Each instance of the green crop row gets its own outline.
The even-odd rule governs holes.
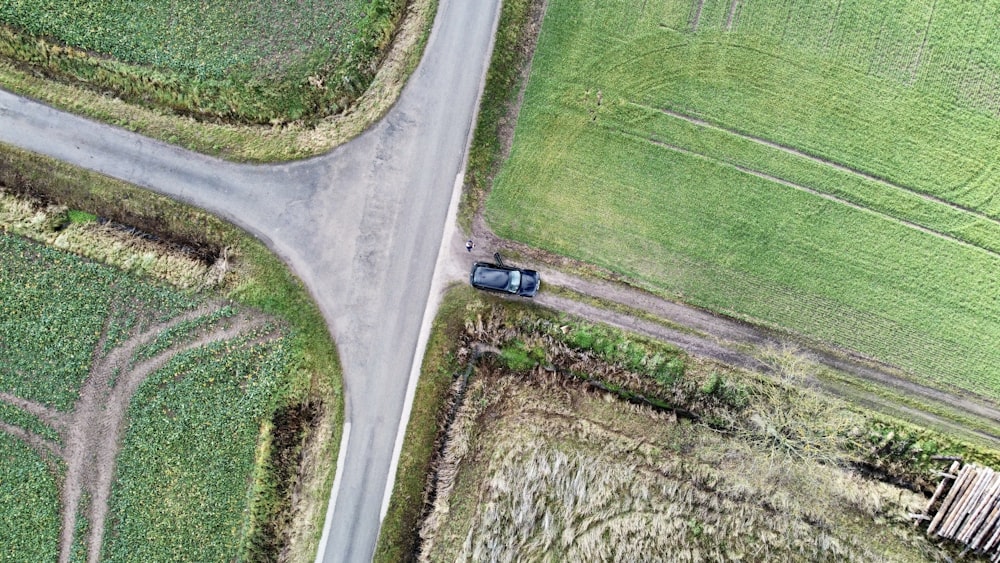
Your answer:
[[[44,439],[50,440],[53,444],[61,444],[61,438],[56,430],[48,426],[37,417],[1,400],[0,401],[0,421],[30,432]]]
[[[1000,175],[993,173],[1000,120],[976,108],[956,103],[945,92],[923,82],[905,83],[843,65],[833,56],[780,38],[788,11],[777,6],[771,32],[686,30],[691,4],[662,0],[641,10],[638,0],[628,7],[587,0],[554,0],[549,3],[511,151],[487,204],[487,219],[499,235],[606,267],[660,293],[896,364],[923,382],[1000,398],[997,349],[986,344],[1000,340],[997,221],[1000,203],[990,196],[1000,188]],[[771,176],[821,192],[813,193],[776,181]],[[662,112],[693,117],[694,123]]]
[[[365,90],[377,69],[380,56],[389,43],[406,2],[396,0],[321,2],[286,4],[244,0],[238,3],[170,2],[142,1],[123,5],[92,1],[78,2],[71,7],[51,0],[34,0],[0,5],[0,50],[0,56],[50,75],[100,90],[109,90],[128,101],[167,108],[175,112],[213,119],[262,124],[320,117],[339,112]]]
[[[58,552],[60,524],[58,480],[62,476],[52,475],[52,469],[29,446],[0,431],[0,562],[41,561],[52,560]]]
[[[112,494],[108,531],[104,554],[108,559],[138,561],[193,560],[208,561],[228,560],[239,552],[245,537],[252,491],[250,486],[259,436],[274,407],[274,400],[288,357],[282,341],[252,345],[244,341],[231,341],[183,354],[148,379],[135,396],[129,410],[130,425],[118,460],[116,484]]]
[[[127,335],[129,317],[135,313],[127,309],[113,312],[115,304],[140,302],[159,315],[173,315],[197,302],[191,297],[117,273],[114,269],[16,237],[0,233],[0,354],[0,389],[26,399],[42,403],[64,411],[70,409],[78,394],[79,387],[88,375],[96,346],[106,319],[112,314],[114,323],[104,350],[110,349]]]

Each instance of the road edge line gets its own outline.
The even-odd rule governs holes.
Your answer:
[[[417,346],[412,363],[403,407],[395,441],[392,458],[383,495],[379,519],[380,535],[382,523],[387,513],[394,487],[395,478],[415,395],[415,391],[422,369],[422,365],[434,318],[437,312],[442,296],[442,264],[448,260],[449,246],[454,234],[458,206],[462,187],[464,183],[464,165],[463,170],[456,176],[442,239],[435,265],[435,274],[433,278],[418,337]]]
[[[323,530],[317,552],[316,563],[322,563],[325,556],[326,547],[328,542],[331,529],[342,476],[346,451],[349,441],[351,429],[351,423],[348,421],[344,423],[335,472],[335,477],[331,489],[327,511],[325,518]]]
[[[457,214],[468,163],[469,153],[477,126],[481,102],[492,60],[503,4],[502,0],[496,4],[490,41],[480,80],[479,92],[476,99],[461,166],[456,176],[449,205],[429,294],[422,321],[407,388],[390,466],[384,490],[379,519],[379,527],[377,538],[381,536],[382,526],[391,499],[406,429],[408,425],[417,383],[420,374],[432,323],[442,297],[442,263],[446,261],[449,251],[449,245],[456,229]]]

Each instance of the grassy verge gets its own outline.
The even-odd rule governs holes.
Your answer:
[[[286,451],[272,450],[279,456],[295,455],[279,463],[273,458],[255,486],[264,500],[255,504],[250,520],[256,523],[253,529],[263,531],[276,515],[284,520],[277,532],[278,538],[257,537],[246,540],[253,545],[272,544],[290,536],[296,540],[290,551],[303,561],[314,556],[322,526],[329,489],[333,477],[339,433],[343,420],[339,363],[323,317],[303,286],[279,260],[252,237],[204,212],[126,184],[6,146],[0,153],[0,186],[7,190],[130,225],[174,243],[200,249],[209,257],[227,256],[229,267],[217,290],[229,298],[279,318],[289,325],[292,336],[287,351],[291,366],[286,387],[279,392],[287,406],[312,404],[321,415],[312,428],[301,428]],[[292,462],[299,482],[297,506],[290,505],[292,494],[273,494],[284,490],[276,471]]]
[[[539,17],[539,0],[510,0],[503,3],[492,57],[482,97],[475,131],[469,154],[466,177],[467,186],[463,193],[458,216],[458,222],[466,232],[471,232],[472,217],[478,209],[490,187],[493,175],[499,166],[502,153],[502,131],[513,127],[504,120],[509,115],[510,105],[515,103],[520,88],[526,77],[522,75],[522,69],[530,58],[533,44],[532,16]]]
[[[945,434],[952,434],[967,442],[989,448],[995,443],[974,432],[980,432],[994,436],[997,432],[995,423],[956,407],[927,399],[919,399],[909,395],[895,392],[892,388],[863,380],[838,371],[830,370],[817,370],[819,379],[835,394],[860,405],[871,404],[872,409],[897,419],[908,421],[913,424],[928,426],[927,422],[915,417],[909,410],[932,414],[942,419],[944,424],[935,430]]]
[[[383,521],[374,559],[380,562],[406,561],[416,550],[419,541],[417,536],[423,509],[427,475],[430,470],[443,407],[447,400],[449,389],[458,370],[462,369],[456,358],[453,344],[461,333],[467,314],[467,305],[473,297],[473,289],[463,286],[448,292],[442,302],[433,326],[416,391],[388,511]]]
[[[754,356],[775,368],[777,373],[797,371],[802,378],[815,378],[828,391],[859,406],[868,406],[874,410],[895,418],[926,424],[926,420],[916,418],[910,410],[933,414],[943,419],[944,424],[939,430],[944,433],[951,433],[961,436],[963,440],[989,447],[993,442],[976,433],[996,434],[994,422],[938,401],[924,400],[896,391],[890,387],[862,379],[844,372],[805,360],[793,351],[781,351],[755,347],[746,343],[731,348]],[[549,293],[606,310],[654,323],[669,329],[704,336],[701,332],[671,322],[647,311],[637,310],[621,304],[584,295],[567,288],[548,284],[545,289]],[[822,350],[821,343],[813,342],[808,345]],[[799,362],[799,366],[789,369],[788,362]],[[905,378],[905,374],[897,373],[896,377]],[[826,352],[836,355],[836,350]],[[783,357],[775,358],[776,354]]]
[[[409,76],[417,66],[432,25],[437,6],[437,0],[416,0],[408,5],[390,47],[370,84],[344,114],[309,121],[300,120],[278,125],[242,125],[201,121],[166,110],[125,103],[121,99],[96,91],[52,80],[6,61],[0,61],[0,83],[7,89],[65,110],[74,112],[200,152],[238,161],[269,162],[304,158],[321,154],[354,137],[384,115],[395,101]]]

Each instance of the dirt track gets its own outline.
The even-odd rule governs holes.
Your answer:
[[[159,334],[183,322],[194,320],[218,309],[222,305],[214,304],[179,315],[169,320],[132,332],[126,340],[107,353],[103,353],[115,311],[108,315],[93,354],[93,363],[72,411],[63,412],[5,393],[0,393],[0,403],[10,404],[34,415],[59,434],[61,445],[27,430],[0,422],[0,429],[22,440],[47,460],[61,459],[65,462],[66,472],[61,489],[61,507],[60,562],[71,561],[78,516],[87,518],[87,561],[95,562],[100,559],[109,500],[115,472],[116,461],[127,426],[126,416],[131,399],[147,377],[162,367],[176,355],[217,342],[233,339],[265,324],[268,318],[255,313],[244,313],[218,323],[144,360],[136,361],[135,354],[139,349],[154,341]],[[274,337],[266,335],[253,342],[263,341]],[[87,506],[80,506],[86,492]]]
[[[952,394],[922,385],[905,378],[900,370],[845,351],[825,349],[789,334],[782,334],[691,306],[667,300],[614,279],[614,275],[587,265],[496,237],[485,224],[480,214],[475,217],[473,237],[478,246],[470,258],[460,239],[452,242],[452,251],[456,262],[464,263],[473,259],[489,260],[494,251],[524,257],[518,264],[541,270],[544,280],[543,291],[534,299],[541,305],[594,321],[608,324],[676,345],[691,354],[726,364],[768,373],[775,370],[757,357],[764,350],[789,350],[802,359],[886,388],[896,395],[913,398],[922,403],[939,403],[981,419],[998,429],[991,433],[965,428],[944,417],[858,389],[848,394],[848,398],[867,407],[903,415],[930,425],[971,435],[1000,447],[1000,408],[984,399]],[[644,318],[544,291],[545,287],[554,285],[631,310],[650,314]],[[806,382],[841,396],[846,395],[843,387],[811,376]],[[568,274],[567,270],[589,272],[587,276]]]

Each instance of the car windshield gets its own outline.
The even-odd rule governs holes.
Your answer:
[[[521,275],[519,271],[513,270],[509,272],[510,276],[508,284],[506,288],[508,292],[515,293],[519,290],[520,286]]]

